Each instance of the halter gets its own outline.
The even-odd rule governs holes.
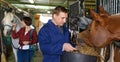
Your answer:
[[[12,26],[7,24],[3,25],[4,27],[7,26],[11,28],[12,28]]]
[[[10,24],[6,24],[2,26],[5,27],[9,27],[11,29],[8,31],[8,35],[10,35],[12,30],[13,26],[9,25]]]

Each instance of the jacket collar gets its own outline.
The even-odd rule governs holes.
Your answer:
[[[58,26],[53,23],[52,20],[49,20],[48,23],[50,27],[53,31],[61,32]],[[63,30],[64,33],[64,30],[65,26],[62,26]]]

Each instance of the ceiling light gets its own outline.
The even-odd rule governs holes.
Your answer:
[[[18,8],[16,9],[19,9],[17,10],[21,12],[22,10]]]
[[[29,0],[30,3],[34,3],[34,0]]]
[[[48,11],[46,12],[50,14],[50,11]]]
[[[20,0],[20,2],[27,3],[34,3],[34,0]]]

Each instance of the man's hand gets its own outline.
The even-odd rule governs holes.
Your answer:
[[[77,48],[72,47],[72,45],[68,43],[64,43],[63,46],[64,51],[68,52],[72,52],[78,49],[75,49]]]

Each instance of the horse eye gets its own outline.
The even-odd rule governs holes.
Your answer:
[[[92,30],[88,29],[89,32]]]
[[[13,23],[15,21],[13,20],[10,22]]]

